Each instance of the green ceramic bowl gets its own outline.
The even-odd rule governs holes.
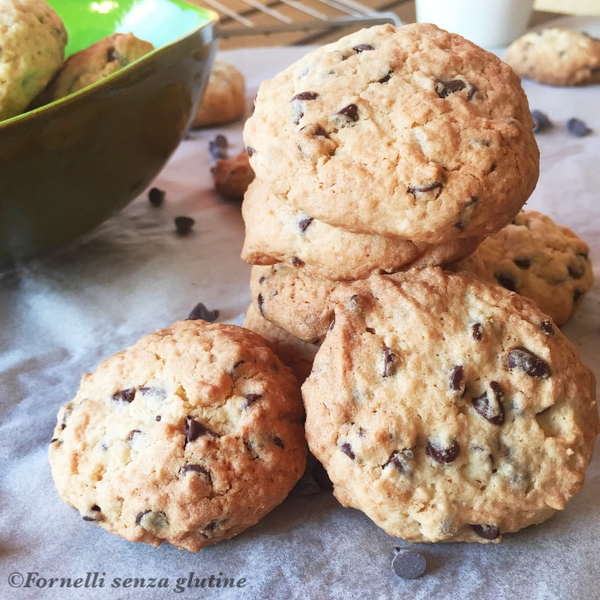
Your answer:
[[[0,265],[6,265],[50,250],[71,241],[96,226],[140,194],[158,173],[182,139],[206,83],[213,59],[216,14],[179,0],[48,0],[64,20],[69,34],[68,56],[115,32],[130,32],[153,43],[156,49],[125,68],[77,92],[34,110],[0,122]]]

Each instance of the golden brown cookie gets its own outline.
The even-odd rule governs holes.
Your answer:
[[[254,173],[249,163],[247,153],[243,152],[235,157],[229,158],[219,159],[211,169],[215,189],[220,195],[233,200],[241,200],[254,178]]]

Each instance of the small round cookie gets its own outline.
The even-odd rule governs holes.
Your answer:
[[[592,37],[583,32],[560,28],[548,28],[540,31],[526,33],[510,45],[507,51],[506,60],[519,76],[536,80],[541,83],[558,86],[572,86],[600,82],[600,40]]]
[[[453,266],[453,270],[470,271],[482,279],[496,283],[531,299],[560,326],[571,317],[577,300],[593,286],[593,273],[588,246],[569,229],[558,225],[550,217],[535,211],[523,211],[517,215],[513,223],[486,239],[474,254]]]
[[[311,344],[318,344],[324,338],[333,318],[333,308],[331,302],[331,295],[336,289],[352,285],[351,283],[337,282],[312,276],[301,269],[293,268],[282,263],[270,266],[253,266],[251,270],[250,287],[252,302],[261,316],[295,337]]]
[[[500,541],[502,535],[548,519],[581,489],[599,427],[593,374],[581,362],[575,348],[531,301],[467,274],[450,274],[433,267],[390,276],[373,276],[336,298],[334,325],[316,356],[312,372],[302,388],[307,415],[306,432],[310,450],[325,467],[334,485],[334,494],[343,505],[360,509],[389,534],[417,542],[461,541],[478,542]]]
[[[85,87],[125,67],[153,50],[153,45],[149,42],[139,39],[131,33],[117,33],[103,39],[89,47],[76,53],[67,59],[57,75],[43,95],[44,101],[49,102],[65,96]]]
[[[219,159],[211,169],[211,173],[213,178],[215,191],[226,198],[234,200],[242,200],[249,186],[254,179],[254,174],[249,162],[247,153],[243,152],[232,158],[227,158]]]
[[[538,177],[539,159],[529,107],[519,79],[508,65],[465,39],[426,23],[401,26],[383,25],[362,30],[316,50],[260,86],[253,115],[246,123],[244,134],[246,146],[251,148],[250,162],[258,178],[264,180],[288,202],[319,220],[357,232],[376,233],[435,244],[493,233],[511,221],[533,190]]]
[[[306,453],[303,430],[303,410],[295,377],[278,359],[260,336],[236,326],[187,320],[144,337],[130,348],[102,362],[93,374],[84,375],[76,397],[61,408],[49,452],[53,478],[61,498],[80,512],[81,517],[131,541],[142,541],[157,546],[164,541],[192,552],[238,534],[258,521],[283,500],[304,471]]]
[[[480,238],[460,238],[435,246],[424,243],[371,234],[357,234],[313,218],[295,208],[276,195],[265,182],[256,179],[245,194],[242,212],[245,223],[245,239],[241,258],[250,264],[267,265],[285,262],[294,266],[302,265],[308,271],[317,276],[333,280],[354,280],[367,277],[373,272],[392,272],[412,266],[441,265],[471,254],[480,242]]]
[[[304,381],[310,373],[318,345],[309,343],[299,339],[262,317],[255,305],[251,303],[248,307],[243,326],[264,338],[275,353],[283,363],[290,367],[300,382]]]
[[[67,33],[61,19],[45,0],[0,0],[0,121],[19,114],[25,110],[31,102],[48,83],[62,64],[64,59],[64,51],[67,41]]]
[[[235,66],[219,60],[215,60],[203,98],[192,123],[192,128],[211,126],[222,124],[237,120],[244,115],[246,102],[245,93],[245,78]]]

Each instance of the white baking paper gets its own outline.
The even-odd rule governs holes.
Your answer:
[[[51,481],[46,454],[58,407],[74,395],[81,373],[93,369],[101,359],[133,343],[139,336],[184,317],[198,301],[221,311],[221,320],[238,322],[248,302],[248,267],[238,259],[244,231],[238,204],[221,200],[212,192],[207,145],[216,132],[224,132],[232,143],[240,144],[240,124],[199,133],[183,143],[154,184],[168,192],[164,208],[154,209],[143,196],[83,240],[56,256],[30,264],[0,279],[0,598],[119,599],[209,598],[320,599],[520,599],[596,599],[600,597],[600,452],[596,455],[583,492],[560,514],[547,523],[507,537],[500,545],[452,544],[416,545],[429,559],[429,573],[420,580],[399,580],[389,567],[395,545],[407,545],[386,535],[358,511],[342,508],[329,493],[290,498],[254,528],[232,540],[194,554],[166,545],[159,548],[130,543],[87,522],[59,500]],[[543,211],[572,228],[590,243],[592,260],[600,266],[600,87],[554,88],[525,83],[531,106],[545,111],[555,124],[553,131],[538,135],[542,158],[541,180],[528,206]],[[579,348],[584,359],[600,378],[600,288],[597,283],[564,330]],[[270,76],[306,52],[302,47],[232,51],[223,56],[246,72],[251,99],[260,80]],[[570,136],[564,123],[572,115],[583,119],[596,131],[585,139]],[[194,234],[183,239],[174,235],[173,217],[187,214],[197,219]],[[86,587],[49,587],[52,578],[67,578]],[[218,578],[233,579],[237,587],[215,587]],[[198,582],[206,587],[187,588],[191,572]],[[125,578],[146,578],[130,584],[124,588]]]

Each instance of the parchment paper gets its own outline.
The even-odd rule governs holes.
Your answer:
[[[248,302],[248,267],[238,258],[244,232],[238,205],[218,199],[211,190],[207,144],[217,131],[226,133],[231,142],[240,142],[240,124],[198,133],[182,144],[155,184],[168,192],[164,208],[152,208],[144,195],[77,245],[54,257],[33,263],[0,280],[0,536],[0,598],[152,599],[157,598],[299,598],[324,599],[367,598],[586,599],[599,598],[600,506],[600,452],[596,456],[583,491],[564,511],[547,523],[510,536],[500,545],[450,544],[416,545],[429,558],[429,574],[417,581],[398,580],[389,567],[394,547],[403,543],[386,535],[358,511],[343,509],[329,493],[290,498],[253,529],[230,541],[194,554],[165,545],[158,549],[125,541],[87,522],[60,501],[52,485],[46,454],[58,407],[74,395],[81,374],[146,333],[185,316],[198,301],[221,311],[221,320],[238,322]],[[572,228],[592,245],[591,259],[600,266],[600,86],[560,89],[525,83],[532,107],[544,110],[556,124],[552,131],[538,136],[542,157],[542,177],[528,207],[543,211]],[[580,349],[584,359],[600,378],[600,287],[597,283],[564,330]],[[240,66],[248,78],[250,98],[260,80],[271,75],[307,51],[303,48],[240,50],[223,57]],[[9,587],[8,576],[14,572],[13,585],[32,577],[83,577],[96,571],[104,579],[104,587],[89,588]],[[187,581],[190,571],[198,578],[223,575],[244,587],[176,589],[178,577]],[[168,578],[168,589],[111,587],[115,578],[130,578]],[[567,133],[564,122],[573,115],[583,119],[596,130],[592,136],[577,139]],[[173,232],[173,216],[190,215],[197,219],[194,235],[178,239]]]

